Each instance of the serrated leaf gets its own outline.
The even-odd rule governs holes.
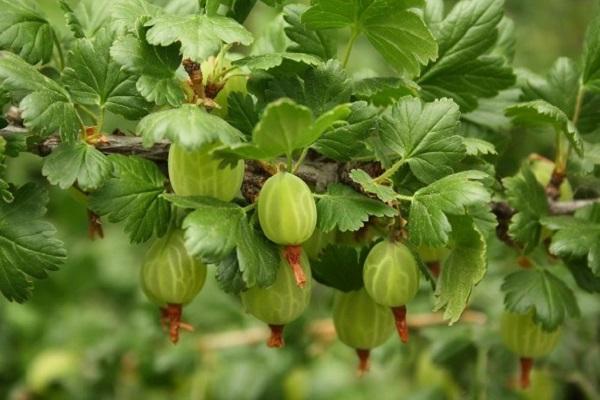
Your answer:
[[[519,102],[519,99],[522,94],[520,89],[515,88],[502,91],[496,96],[492,98],[479,99],[477,109],[466,114],[461,114],[461,119],[483,128],[498,132],[505,132],[510,130],[512,126],[511,121],[504,113],[505,109]]]
[[[393,187],[381,184],[377,182],[365,171],[361,169],[352,169],[349,175],[352,180],[360,185],[365,192],[374,194],[376,196],[382,201],[386,203],[394,200],[398,198],[398,194],[394,191]]]
[[[30,129],[40,136],[47,136],[58,132],[63,142],[70,142],[76,139],[81,127],[79,117],[68,92],[56,82],[43,75],[34,67],[30,65],[17,56],[11,53],[0,53],[0,85],[10,90],[32,92],[21,100],[20,106],[26,127]]]
[[[452,97],[460,106],[464,112],[475,110],[478,97],[493,97],[500,91],[511,86],[515,79],[510,67],[505,66],[502,58],[485,54],[497,41],[499,24],[503,16],[504,0],[463,0],[458,2],[444,20],[435,26],[435,34],[439,47],[439,57],[425,68],[418,82],[423,89],[425,98],[430,100],[437,97]]]
[[[350,231],[356,231],[362,227],[368,221],[370,216],[381,217],[394,217],[398,212],[393,208],[383,203],[360,194],[356,192],[351,188],[342,184],[333,184],[328,187],[327,192],[321,195],[317,204],[318,220],[318,228],[324,232],[328,232],[336,229],[341,232]]]
[[[466,154],[471,156],[490,155],[496,155],[497,153],[495,146],[491,143],[487,141],[477,138],[467,137],[462,139],[465,146]]]
[[[251,33],[233,19],[220,16],[211,16],[195,14],[182,16],[162,14],[153,18],[145,24],[149,29],[146,34],[146,38],[151,45],[168,46],[177,42],[181,42],[181,51],[184,58],[199,62],[218,52],[223,44],[229,44],[238,43],[244,45],[250,45],[253,39]]]
[[[165,191],[166,178],[155,163],[135,156],[112,155],[108,156],[113,166],[113,176],[97,191],[90,195],[90,209],[100,216],[107,216],[109,221],[117,223],[125,220],[125,232],[129,234],[130,242],[135,243],[140,243],[149,239],[154,235],[160,237],[167,231],[171,217],[171,208],[168,202],[161,196]]]
[[[84,38],[85,36],[82,25],[78,18],[75,14],[73,10],[68,3],[64,0],[60,0],[59,2],[61,10],[63,10],[67,25],[75,38]]]
[[[195,105],[185,104],[178,108],[155,112],[146,116],[139,122],[137,131],[143,138],[143,145],[148,147],[157,142],[168,139],[173,143],[177,143],[190,150],[198,149],[206,145],[217,142],[230,145],[238,142],[241,138],[241,133],[219,117],[210,114],[202,108]]]
[[[474,286],[482,280],[485,274],[487,265],[487,246],[484,237],[469,217],[451,217],[453,246],[451,252],[444,262],[441,273],[435,293],[436,298],[434,310],[444,309],[444,318],[452,324],[458,321],[467,304]]]
[[[512,118],[516,123],[531,124],[537,125],[542,124],[548,124],[554,127],[566,136],[576,152],[581,156],[583,155],[583,142],[577,129],[573,123],[562,110],[543,100],[537,100],[518,104],[506,109],[506,115]]]
[[[582,82],[586,87],[595,91],[600,91],[600,12],[597,11],[587,30],[583,50],[583,67]]]
[[[239,226],[244,214],[243,210],[238,206],[234,204],[220,201],[210,198],[203,198],[201,203],[197,204],[194,211],[192,212],[184,219],[182,227],[185,231],[185,243],[187,251],[192,255],[207,263],[215,263],[220,261],[227,257],[234,249],[239,239],[238,236]]]
[[[283,17],[287,25],[284,29],[285,33],[289,39],[296,43],[289,47],[289,51],[303,53],[312,54],[324,60],[333,59],[337,52],[337,47],[334,38],[322,31],[307,28],[301,21],[301,15],[305,12],[308,7],[301,4],[290,4],[283,9]]]
[[[493,55],[504,57],[507,61],[512,62],[515,56],[516,38],[515,26],[514,22],[511,18],[504,16],[498,25],[498,37],[490,53]]]
[[[443,178],[415,192],[412,198],[408,225],[409,237],[412,243],[418,246],[442,247],[448,243],[452,227],[448,218],[449,215],[464,215],[468,212],[468,208],[489,202],[490,198],[490,193],[480,181],[486,178],[488,174],[478,171],[464,171]]]
[[[231,92],[227,100],[228,104],[227,114],[224,119],[232,126],[242,132],[246,138],[251,137],[254,128],[259,120],[258,111],[251,95],[238,92]]]
[[[461,138],[454,134],[459,122],[460,114],[458,107],[452,100],[446,99],[437,100],[431,103],[422,103],[418,98],[404,97],[392,109],[390,113],[386,114],[381,121],[378,135],[386,149],[392,154],[391,159],[402,159],[409,167],[412,173],[421,181],[425,183],[430,183],[453,172],[453,167],[465,156],[465,149]]]
[[[255,286],[266,287],[272,284],[275,280],[280,263],[280,256],[278,247],[265,238],[261,232],[257,231],[247,218],[240,220],[237,247],[237,255],[239,266],[244,282],[248,288]]]
[[[351,27],[355,34],[363,33],[375,49],[397,70],[406,72],[410,77],[419,74],[420,66],[437,57],[437,45],[431,33],[421,18],[409,8],[418,4],[422,5],[422,1],[401,0],[392,2],[385,0],[364,1],[356,0],[349,1],[337,0],[317,0],[302,16],[302,20],[309,28],[318,29],[335,29]]]
[[[99,30],[104,27],[108,27],[107,23],[110,19],[113,2],[110,7],[98,7],[97,0],[80,0],[67,18],[70,27],[72,31],[76,30],[84,35],[80,37],[86,37],[90,38],[96,35]]]
[[[114,36],[103,28],[93,39],[79,39],[74,43],[69,56],[69,67],[64,70],[64,82],[71,93],[74,101],[82,105],[98,107],[123,116],[129,119],[137,119],[145,115],[151,105],[141,97],[136,88],[136,77],[121,69],[121,66],[111,59],[110,51]]]
[[[343,291],[348,291],[357,290],[363,287],[363,263],[364,259],[356,248],[349,246],[344,246],[334,245],[326,248],[323,252],[319,260],[315,260],[311,261],[311,269],[315,280],[327,286]]]
[[[368,101],[377,106],[386,106],[391,104],[402,97],[407,96],[416,96],[418,92],[419,88],[413,81],[398,77],[376,77],[374,78],[367,78],[354,82],[354,86],[353,94],[359,99]]]
[[[534,270],[522,270],[508,275],[502,285],[502,289],[505,293],[504,305],[510,311],[521,314],[534,313],[534,321],[541,325],[544,330],[551,331],[556,329],[562,324],[566,317],[578,317],[579,309],[573,292],[566,286],[564,282],[544,268]]]
[[[134,32],[137,28],[138,22],[144,18],[159,16],[163,12],[161,8],[144,0],[113,0],[110,7],[112,18],[116,28],[119,32],[126,31]]]
[[[279,66],[286,60],[301,63],[308,65],[318,65],[322,62],[319,58],[313,55],[300,53],[283,52],[281,53],[273,53],[257,55],[253,55],[236,60],[232,64],[239,67],[243,67],[247,68],[251,71],[258,71],[262,70],[265,71]]]
[[[0,8],[2,11],[0,14],[0,49],[8,50],[19,55],[30,64],[47,63],[51,59],[53,48],[53,39],[55,34],[50,24],[43,15],[26,3],[7,0],[0,0]]]
[[[143,39],[130,34],[116,40],[111,48],[110,53],[114,60],[121,65],[128,71],[140,76],[136,83],[136,88],[145,99],[160,105],[168,104],[174,107],[182,104],[186,96],[181,82],[176,76],[176,71],[181,63],[182,59],[179,53],[180,49],[179,43],[166,47],[152,46]]]
[[[106,156],[92,146],[82,142],[78,142],[71,144],[62,144],[52,151],[50,155],[45,158],[42,170],[42,174],[47,177],[50,183],[58,186],[62,189],[67,189],[76,182],[81,189],[85,191],[92,191],[98,189],[110,175],[112,171],[112,167],[110,162]]]
[[[564,263],[571,273],[577,284],[580,288],[590,293],[600,293],[600,276],[593,273],[587,264],[588,263],[586,258],[570,258]]]
[[[563,216],[551,217],[545,217],[541,221],[544,226],[550,229],[558,231],[552,236],[552,241],[549,249],[551,253],[564,258],[577,258],[586,257],[589,267],[596,275],[600,276],[600,205],[593,205],[577,211],[574,217]]]
[[[221,261],[215,264],[216,270],[215,277],[220,288],[227,293],[238,294],[247,288],[244,282],[239,266],[236,252],[234,252]]]
[[[24,302],[30,297],[32,286],[31,278],[42,279],[47,277],[47,272],[57,270],[59,265],[63,263],[66,257],[66,251],[62,242],[55,237],[56,231],[51,224],[41,219],[46,213],[46,205],[48,201],[48,193],[40,186],[30,183],[18,189],[15,193],[14,201],[10,203],[0,202],[0,246],[2,250],[0,254],[0,291],[10,301]]]
[[[544,78],[530,73],[525,76],[521,85],[523,94],[521,100],[544,100],[562,110],[568,117],[572,117],[575,110],[575,104],[579,89],[580,71],[579,66],[572,60],[565,57],[561,57],[556,60]]]
[[[511,219],[509,229],[509,233],[512,238],[525,246],[524,250],[528,252],[532,250],[539,243],[541,231],[540,219],[549,213],[548,203],[544,189],[535,176],[527,166],[524,166],[518,175],[503,180],[509,205],[518,211]]]
[[[334,60],[329,61],[314,68],[309,69],[298,75],[290,77],[279,77],[273,78],[266,82],[266,87],[251,88],[254,94],[261,100],[266,103],[277,100],[283,97],[287,97],[302,105],[309,107],[315,115],[320,115],[340,104],[350,102],[351,85],[345,72],[338,61]]]
[[[365,144],[366,140],[374,133],[377,126],[378,118],[378,109],[369,105],[365,101],[351,103],[351,110],[350,114],[346,120],[346,124],[342,124],[329,129],[311,146],[320,153],[328,157],[338,161],[349,161],[356,155],[366,150]]]

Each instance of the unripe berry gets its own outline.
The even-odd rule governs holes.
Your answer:
[[[307,257],[302,255],[299,263],[307,280],[306,285],[299,287],[296,283],[294,273],[283,256],[277,272],[276,278],[272,285],[266,288],[255,286],[240,294],[242,303],[246,311],[262,321],[268,324],[271,329],[271,337],[267,343],[269,347],[282,347],[284,343],[282,336],[283,326],[298,318],[304,311],[310,302],[311,292],[311,274],[310,265]]]
[[[533,358],[541,357],[552,352],[557,345],[560,337],[560,328],[553,331],[546,331],[539,325],[534,322],[532,313],[518,314],[505,312],[501,320],[501,335],[504,343],[509,349],[520,357],[521,363],[521,385],[526,388],[529,384],[529,374],[533,364]]]
[[[375,303],[364,288],[356,291],[346,292],[336,292],[333,311],[333,318],[335,329],[340,340],[347,345],[356,349],[360,361],[359,366],[359,374],[368,371],[368,362],[370,350],[384,343],[390,336],[394,329],[394,321],[392,315],[387,307]]]
[[[410,250],[403,243],[384,240],[375,245],[370,251],[365,261],[363,275],[365,289],[375,302],[384,306],[391,308],[396,320],[396,326],[402,342],[408,342],[408,328],[406,322],[406,304],[412,300],[418,291],[420,275],[418,266]]]
[[[185,305],[192,301],[204,285],[206,277],[206,266],[188,254],[185,248],[182,230],[175,230],[153,243],[146,255],[143,262],[140,274],[142,288],[147,297],[162,309],[163,319],[169,321],[171,339],[175,344],[178,340],[179,328],[186,328],[190,327],[180,321],[182,305]]]
[[[181,196],[207,196],[216,198],[223,201],[231,201],[239,192],[244,176],[244,163],[241,159],[234,167],[228,165],[222,168],[220,167],[221,161],[210,154],[210,150],[214,148],[214,145],[203,148],[199,150],[189,151],[180,145],[172,144],[169,151],[168,166],[170,182],[175,193]]]
[[[308,240],[315,230],[317,217],[316,206],[311,190],[304,181],[291,173],[280,172],[266,180],[261,190],[258,200],[258,216],[261,227],[265,235],[273,242],[282,245],[299,245]]]

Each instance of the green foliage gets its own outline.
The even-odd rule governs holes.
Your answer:
[[[66,251],[62,242],[55,237],[56,231],[53,225],[41,219],[46,213],[46,205],[48,201],[48,193],[38,185],[28,184],[18,189],[14,194],[14,200],[10,203],[0,202],[0,240],[3,250],[0,254],[0,268],[3,272],[0,276],[0,290],[5,297],[11,301],[23,302],[31,296],[32,283],[31,278],[41,279],[47,277],[47,272],[55,270],[65,261]]]
[[[75,183],[84,191],[89,191],[97,189],[108,179],[112,171],[112,165],[108,158],[94,147],[85,143],[79,142],[71,144],[63,144],[58,147],[45,159],[42,174],[47,177],[50,183],[58,185],[61,189],[66,189],[70,187]]]
[[[338,290],[346,292],[357,290],[363,287],[363,266],[365,255],[360,253],[356,248],[350,246],[334,245],[326,248],[321,256],[319,260],[313,261],[311,265],[315,279],[319,282],[325,285],[330,286]]]
[[[113,155],[109,157],[113,169],[111,178],[97,191],[92,194],[90,200],[90,208],[100,216],[106,215],[111,222],[118,222],[125,221],[125,231],[129,234],[131,243],[144,242],[154,235],[161,236],[167,231],[171,216],[171,209],[167,201],[161,197],[165,190],[165,177],[155,164],[147,160],[130,156]]]

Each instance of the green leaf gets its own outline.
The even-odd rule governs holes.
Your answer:
[[[59,265],[63,263],[66,257],[66,251],[62,242],[55,237],[56,231],[51,224],[40,219],[46,214],[46,205],[48,201],[48,193],[40,186],[30,183],[18,189],[15,194],[14,201],[10,203],[0,202],[0,256],[0,291],[10,301],[24,302],[30,297],[32,286],[31,278],[42,279],[47,277],[47,272],[57,270]]]
[[[314,279],[327,286],[343,291],[348,291],[357,290],[363,287],[363,270],[364,258],[356,248],[349,246],[344,246],[334,245],[326,248],[319,259],[311,261],[311,267]]]
[[[388,186],[377,183],[367,172],[361,169],[352,169],[349,175],[352,180],[360,185],[365,192],[371,193],[378,197],[382,201],[386,203],[394,200],[398,198],[398,194],[394,191],[393,187]]]
[[[129,235],[131,243],[140,243],[149,239],[155,234],[160,237],[167,231],[171,217],[171,209],[169,203],[161,196],[165,191],[166,179],[156,164],[148,160],[133,156],[112,155],[108,156],[113,166],[113,176],[106,182],[104,186],[90,195],[90,209],[100,216],[107,216],[110,222],[118,222],[125,221],[125,231]]]
[[[218,263],[215,264],[216,268],[216,272],[215,277],[220,288],[227,293],[238,294],[242,291],[247,289],[243,279],[242,273],[239,268],[238,258],[236,252],[232,252],[229,256]]]
[[[338,161],[350,161],[353,157],[366,150],[365,143],[368,137],[374,133],[377,126],[378,116],[378,109],[363,101],[351,103],[351,112],[347,119],[345,124],[333,127],[328,130],[311,146],[320,153],[328,157]]]
[[[98,7],[97,0],[80,0],[73,9],[68,11],[63,8],[66,14],[65,17],[69,26],[76,37],[85,37],[92,38],[102,28],[108,25],[113,4],[112,2],[111,7]]]
[[[504,16],[498,25],[498,36],[496,42],[491,51],[491,55],[503,57],[508,61],[512,62],[515,56],[516,38],[515,26],[514,22],[511,18]]]
[[[243,133],[246,138],[251,137],[254,128],[259,121],[258,112],[253,98],[251,95],[238,92],[231,92],[227,100],[228,104],[227,114],[225,119],[229,124]]]
[[[0,14],[0,49],[8,50],[17,54],[30,64],[45,63],[49,62],[52,56],[54,37],[55,33],[47,20],[38,11],[21,1],[17,2],[9,0],[0,0],[0,8],[2,11]]]
[[[508,132],[512,127],[511,121],[504,113],[505,109],[513,105],[518,103],[521,95],[521,90],[517,88],[501,91],[496,97],[479,100],[477,109],[466,114],[462,114],[461,119],[476,125],[479,127],[491,130],[497,132]]]
[[[401,1],[375,0],[364,1],[358,0],[345,1],[341,0],[317,0],[302,16],[302,21],[311,29],[336,29],[350,27],[356,33],[363,33],[375,49],[398,71],[404,71],[411,76],[419,74],[420,66],[437,57],[437,45],[431,33],[421,18],[409,8],[423,4],[423,1],[399,0]]]
[[[178,43],[167,47],[153,46],[147,43],[144,38],[139,38],[133,35],[125,35],[115,41],[111,48],[110,53],[114,60],[121,65],[129,72],[140,76],[136,84],[136,88],[145,99],[160,105],[168,104],[172,106],[177,106],[183,103],[186,95],[183,89],[183,83],[176,76],[176,70],[181,65],[180,47]]]
[[[575,105],[579,89],[580,73],[578,65],[572,60],[566,57],[562,57],[557,59],[544,79],[534,74],[526,74],[522,87],[523,95],[521,100],[544,100],[560,109],[570,118],[574,115]]]
[[[64,82],[71,93],[74,101],[82,105],[98,107],[123,116],[130,119],[137,119],[146,114],[150,106],[140,95],[136,89],[137,78],[121,69],[121,66],[111,59],[110,51],[114,35],[103,29],[92,39],[78,39],[73,45],[69,58],[69,67],[64,70]]]
[[[98,189],[109,177],[112,171],[112,167],[108,158],[94,147],[82,142],[78,142],[71,144],[60,144],[50,155],[45,158],[42,174],[47,177],[50,183],[58,186],[62,189],[67,189],[76,182],[83,191],[92,191]]]
[[[112,18],[118,32],[128,31],[132,32],[138,29],[138,22],[148,18],[157,16],[163,13],[161,8],[144,0],[113,0],[110,6]]]
[[[168,46],[180,41],[183,57],[199,62],[218,52],[223,44],[239,43],[243,45],[250,45],[253,39],[251,33],[233,19],[220,16],[194,15],[171,15],[163,14],[153,18],[144,25],[150,27],[146,34],[146,38],[151,45]]]
[[[412,243],[418,246],[441,247],[447,245],[452,227],[448,218],[449,215],[464,215],[468,212],[467,208],[490,202],[490,194],[480,181],[486,178],[488,174],[478,171],[464,171],[443,178],[415,192],[412,199],[408,225],[409,237]]]
[[[501,90],[511,86],[515,79],[510,68],[504,65],[503,57],[485,55],[496,43],[498,36],[498,26],[503,16],[504,0],[462,0],[457,4],[443,21],[436,25],[435,33],[439,48],[439,57],[425,68],[418,82],[423,89],[423,96],[429,100],[439,97],[451,97],[467,112],[476,108],[478,97],[493,97]]]
[[[232,64],[239,67],[243,67],[247,68],[251,71],[268,70],[279,66],[286,60],[301,63],[308,65],[317,65],[321,64],[321,60],[317,57],[313,55],[301,53],[282,52],[280,53],[273,53],[257,55],[253,55],[236,60]]]
[[[276,277],[278,269],[280,265],[280,256],[278,247],[265,238],[263,234],[254,228],[254,226],[245,218],[240,221],[237,248],[237,255],[239,266],[242,276],[247,288],[250,288],[254,286],[267,287],[273,283]]]
[[[25,125],[36,134],[43,137],[56,133],[60,134],[62,141],[71,142],[77,139],[81,124],[73,103],[68,92],[56,82],[44,76],[34,67],[28,64],[19,57],[11,53],[0,53],[0,85],[9,90],[32,92],[21,100],[20,106]]]
[[[570,258],[571,259],[565,260],[565,264],[571,273],[577,284],[580,288],[590,293],[600,293],[600,276],[594,274],[588,266],[587,258],[578,258],[574,259]]]
[[[549,209],[545,191],[532,172],[527,166],[524,166],[518,175],[503,180],[509,205],[518,211],[513,216],[509,228],[509,234],[516,241],[524,245],[524,250],[528,252],[534,249],[539,242],[541,235],[541,230],[540,219],[549,214]]]
[[[589,268],[598,276],[600,276],[600,205],[593,205],[577,211],[574,217],[562,216],[543,218],[541,222],[545,227],[557,231],[552,237],[552,241],[549,249],[551,253],[564,258],[577,258],[586,257],[587,259]]]
[[[63,10],[67,25],[75,38],[84,38],[85,36],[82,25],[78,18],[75,14],[73,10],[68,3],[64,0],[60,0],[59,2],[61,10]]]
[[[358,99],[367,100],[377,106],[386,106],[391,104],[402,97],[407,96],[417,96],[419,88],[414,82],[403,78],[395,77],[377,77],[362,79],[354,83],[354,94]]]
[[[435,75],[428,75],[418,81],[422,91],[422,97],[429,101],[442,97],[450,97],[461,107],[462,112],[468,112],[476,109],[480,98],[488,98],[496,96],[499,92],[512,86],[516,80],[511,67],[506,66],[504,58],[493,56],[482,56],[476,59],[465,61],[453,68],[447,68]]]
[[[580,314],[577,302],[573,293],[565,283],[547,270],[543,269],[517,271],[507,276],[502,286],[505,295],[504,304],[508,310],[516,313],[523,314],[534,312],[534,321],[542,326],[545,331],[552,331],[556,329],[562,324],[566,317],[576,317]]]
[[[469,217],[452,217],[452,238],[454,244],[450,253],[444,262],[441,273],[435,293],[436,298],[434,309],[439,310],[445,307],[444,318],[452,324],[458,321],[467,304],[474,286],[482,280],[485,274],[487,265],[487,247],[484,236],[477,228]]]
[[[303,73],[292,77],[278,77],[269,80],[265,87],[254,88],[253,93],[264,102],[269,102],[277,100],[283,97],[288,97],[300,104],[309,107],[315,115],[320,115],[340,104],[350,102],[351,90],[351,84],[339,62],[335,60],[331,60],[314,68],[309,69]]]
[[[307,107],[299,105],[289,99],[284,98],[269,104],[264,111],[253,132],[253,143],[249,146],[242,146],[233,151],[243,157],[262,159],[273,158],[284,154],[290,157],[295,150],[305,148],[315,142],[324,131],[338,121],[347,117],[351,111],[349,105],[340,105],[322,115],[315,120],[311,111]]]
[[[287,25],[284,30],[287,37],[296,44],[289,47],[289,51],[314,55],[324,60],[328,60],[334,58],[337,52],[337,47],[334,38],[322,31],[308,28],[301,22],[301,17],[308,7],[301,4],[290,4],[283,9],[283,17]]]
[[[333,184],[328,187],[327,192],[321,195],[317,204],[318,220],[318,228],[324,232],[328,232],[336,229],[341,232],[350,231],[357,231],[368,221],[370,216],[383,217],[392,217],[398,214],[396,210],[383,203],[360,194],[355,191],[351,188],[342,184]]]
[[[518,123],[538,125],[541,124],[547,124],[552,126],[565,135],[577,153],[581,156],[583,155],[583,143],[579,133],[576,127],[563,111],[547,102],[543,100],[536,100],[528,102],[517,104],[506,109],[506,115],[512,117],[513,121]]]
[[[184,219],[182,227],[185,231],[185,243],[187,251],[192,255],[202,260],[207,263],[213,263],[221,261],[229,255],[234,249],[239,239],[238,234],[240,223],[245,214],[240,206],[210,198],[202,198],[202,203],[199,203],[191,213]]]
[[[596,12],[595,16],[592,20],[587,30],[584,44],[583,55],[583,67],[582,82],[586,87],[595,91],[600,91],[600,12]]]
[[[166,139],[179,144],[190,150],[198,149],[205,145],[217,142],[230,145],[239,142],[242,134],[222,119],[207,112],[202,108],[195,105],[186,104],[178,108],[161,111],[150,114],[142,119],[138,125],[137,131],[143,138],[144,146],[149,147],[155,143]]]
[[[465,146],[466,154],[471,156],[490,155],[496,155],[497,153],[495,146],[491,143],[481,139],[471,137],[467,137],[462,139]]]
[[[379,136],[383,144],[395,159],[401,158],[409,167],[412,173],[421,181],[425,183],[430,183],[453,172],[453,167],[465,156],[465,150],[461,137],[454,134],[458,125],[460,116],[459,108],[452,100],[444,99],[437,100],[431,103],[422,103],[418,98],[404,97],[383,118],[380,124]]]

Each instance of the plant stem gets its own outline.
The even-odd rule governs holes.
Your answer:
[[[246,213],[252,210],[256,207],[256,203],[253,203],[241,208],[244,213]]]
[[[343,60],[342,64],[344,68],[347,66],[352,50],[354,44],[359,34],[359,30],[355,25],[352,29],[350,38],[345,51]]]
[[[403,201],[407,201],[411,202],[413,201],[413,197],[411,196],[398,194],[397,196],[396,196],[398,200]]]
[[[405,163],[405,159],[400,159],[395,163],[388,169],[383,173],[374,179],[375,183],[380,183],[385,180],[389,178]]]
[[[300,156],[294,165],[292,169],[292,173],[296,173],[302,163],[306,157],[308,153],[308,147],[302,151],[302,152]]]
[[[58,55],[60,71],[64,70],[65,64],[65,60],[61,45],[55,32],[51,35],[53,36],[53,41],[56,47]]]
[[[573,124],[576,125],[579,121],[581,114],[585,92],[585,89],[583,85],[580,85],[577,96],[576,101],[574,112],[572,119]]]
[[[78,108],[93,119],[94,122],[97,126],[99,120],[97,114],[92,111],[86,107],[82,105],[78,104]]]

